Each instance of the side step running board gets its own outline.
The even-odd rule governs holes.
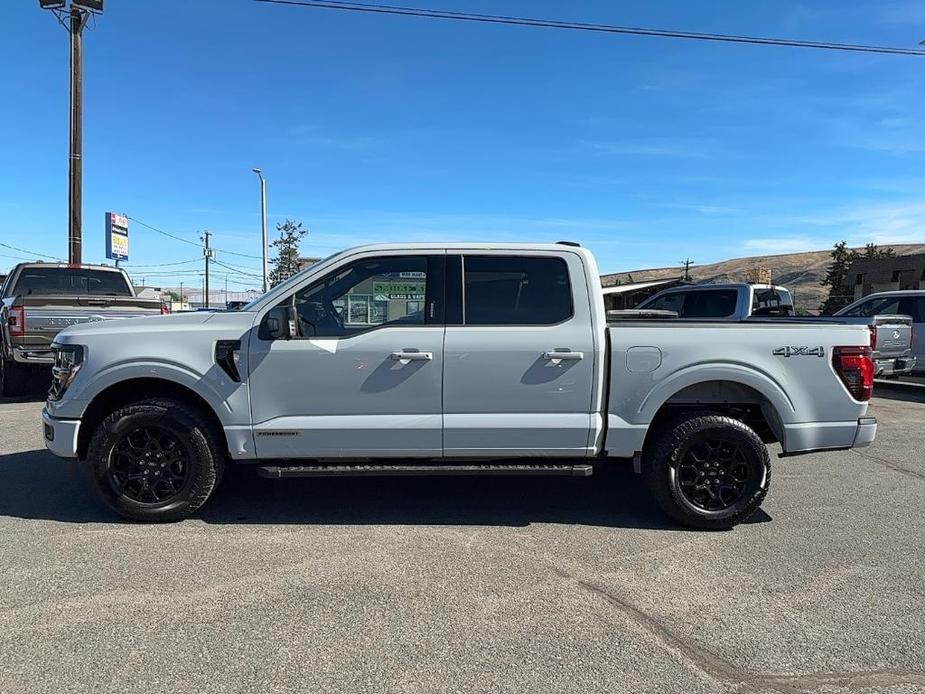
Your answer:
[[[594,470],[591,464],[398,464],[391,465],[345,464],[340,465],[266,466],[258,467],[258,474],[263,477],[274,478],[347,476],[443,476],[520,475],[547,476],[551,475],[583,477],[590,476]]]

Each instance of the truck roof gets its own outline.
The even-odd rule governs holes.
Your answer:
[[[726,283],[713,283],[687,284],[665,289],[663,292],[705,289],[738,289],[743,288],[766,289],[773,289],[789,291],[786,287],[779,285],[760,283],[732,282]]]
[[[560,252],[566,250],[572,251],[585,250],[579,245],[569,242],[541,243],[488,242],[412,242],[365,244],[345,249],[344,253],[362,251],[387,251],[398,250],[403,251],[415,249],[430,250],[479,250],[554,251]]]
[[[109,271],[124,272],[124,268],[101,264],[72,264],[61,262],[33,261],[28,261],[16,264],[13,269],[25,267],[45,267],[64,268],[87,269]]]

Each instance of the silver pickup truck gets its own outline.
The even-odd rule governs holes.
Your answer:
[[[869,445],[876,434],[876,419],[866,415],[874,376],[866,326],[792,323],[628,320],[607,325],[596,260],[576,244],[385,244],[350,249],[321,261],[234,313],[200,313],[75,326],[57,335],[55,381],[43,413],[45,445],[60,457],[85,460],[98,495],[115,511],[134,520],[175,520],[189,515],[206,502],[228,464],[255,464],[263,476],[277,478],[332,475],[590,475],[596,466],[631,460],[664,511],[677,522],[699,528],[729,528],[750,516],[765,498],[771,477],[767,442],[779,441],[785,455]]]
[[[794,316],[793,302],[790,292],[783,287],[763,284],[725,283],[715,284],[683,285],[662,291],[643,302],[636,308],[635,312],[658,311],[671,311],[683,318],[707,318],[719,320],[748,320],[757,318]],[[897,315],[898,299],[856,302],[833,316],[805,316],[800,320],[863,325],[868,328],[876,377],[892,377],[911,373],[916,365],[916,357],[913,351],[913,317],[909,315]]]
[[[0,287],[0,395],[9,396],[21,395],[30,380],[38,376],[37,371],[44,367],[43,380],[49,383],[48,372],[54,360],[51,344],[58,332],[74,324],[162,314],[162,306],[159,300],[138,297],[126,272],[119,268],[95,265],[71,265],[55,263],[35,262],[17,264]]]

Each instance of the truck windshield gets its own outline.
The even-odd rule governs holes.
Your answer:
[[[122,272],[64,267],[27,267],[22,270],[11,289],[11,294],[23,296],[50,295],[76,295],[133,296],[133,292],[126,281]]]

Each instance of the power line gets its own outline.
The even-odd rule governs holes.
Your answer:
[[[409,16],[495,24],[548,28],[618,34],[749,44],[819,49],[882,54],[925,56],[925,50],[884,46],[784,39],[774,38],[659,29],[563,21],[511,16],[482,14],[425,9],[402,6],[354,2],[342,2],[338,0],[254,0],[261,3],[382,14]]]
[[[151,268],[154,267],[164,267],[188,264],[196,262],[200,262],[200,258],[194,258],[188,260],[155,264],[132,264],[123,262],[120,266],[128,269]]]
[[[256,274],[256,276],[263,277],[258,268],[254,268],[227,262],[224,262],[223,265],[227,267],[236,271],[242,272],[245,274]]]
[[[38,257],[50,259],[55,260],[62,260],[60,257],[44,254],[17,247],[15,246],[0,242],[0,246],[16,251],[27,254],[33,257]]]
[[[128,215],[123,215],[128,219],[142,226],[165,236],[197,247],[202,249],[202,244],[176,235],[155,227]],[[261,256],[252,255],[218,248],[213,248],[214,251],[226,254],[253,259],[262,260]]]
[[[244,276],[262,279],[262,275],[248,272],[240,270],[234,267],[221,262],[213,258],[212,262],[216,265],[230,270],[240,276]]]
[[[144,227],[170,238],[201,248],[201,244],[175,235],[152,226],[135,218],[125,214],[126,218]]]

